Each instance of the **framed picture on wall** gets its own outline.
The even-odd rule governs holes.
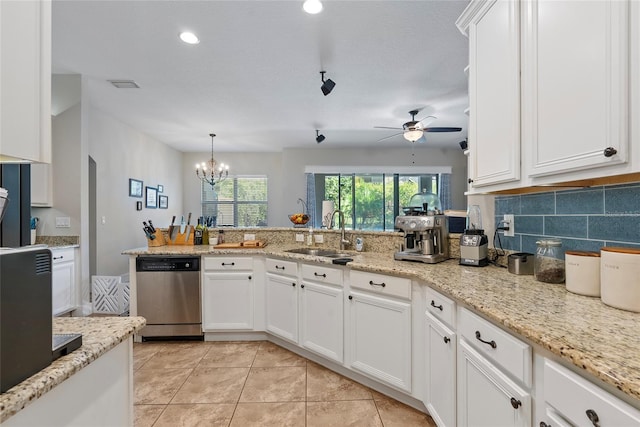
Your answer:
[[[160,184],[157,187],[158,193],[163,193],[164,191],[164,186]]]
[[[129,196],[132,197],[143,197],[143,181],[138,180],[134,179],[129,179]]]
[[[145,187],[145,195],[146,193],[145,206],[147,208],[157,208],[157,198],[158,194],[157,192],[157,188],[153,187],[147,187],[149,186]]]
[[[168,196],[160,195],[159,198],[159,208],[162,209],[167,209],[168,207]]]

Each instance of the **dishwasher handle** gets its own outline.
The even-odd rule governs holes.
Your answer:
[[[193,271],[200,271],[200,257],[144,257],[140,256],[136,258],[136,272],[142,272]]]

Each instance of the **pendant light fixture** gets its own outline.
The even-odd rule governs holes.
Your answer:
[[[203,183],[207,183],[213,187],[223,181],[228,177],[229,169],[229,165],[222,163],[218,164],[214,157],[213,146],[213,140],[216,135],[212,133],[210,134],[211,140],[211,158],[206,162],[199,163],[195,165],[196,171],[196,175]]]

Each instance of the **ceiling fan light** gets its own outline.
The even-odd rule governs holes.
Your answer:
[[[323,8],[323,6],[320,0],[307,0],[303,3],[303,7],[304,11],[310,14],[316,14],[321,12]]]
[[[403,137],[407,140],[411,142],[415,142],[422,137],[424,131],[420,130],[408,130],[403,133]]]

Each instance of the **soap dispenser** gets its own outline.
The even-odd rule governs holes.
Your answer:
[[[313,245],[314,237],[313,233],[313,229],[310,225],[309,230],[309,232],[307,238],[307,246],[311,246]]]

